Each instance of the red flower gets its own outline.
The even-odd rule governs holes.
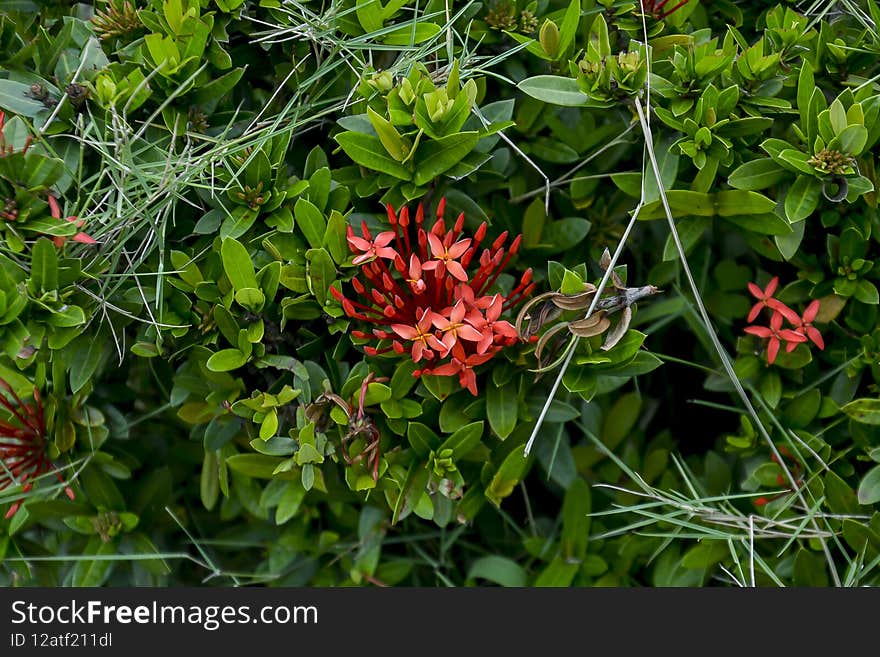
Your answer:
[[[427,270],[434,270],[440,268],[445,267],[453,277],[460,281],[465,282],[468,280],[468,276],[461,264],[455,260],[459,259],[468,249],[472,240],[468,239],[460,240],[448,246],[444,245],[438,237],[433,233],[428,233],[427,238],[434,259],[427,262],[422,265],[422,269]],[[453,236],[449,233],[448,237]]]
[[[425,370],[421,373],[442,376],[452,376],[457,374],[461,385],[469,390],[475,397],[478,393],[476,382],[476,376],[473,368],[486,362],[494,356],[495,351],[484,354],[476,354],[466,355],[464,348],[461,343],[456,343],[453,349],[451,361],[429,371]]]
[[[793,322],[796,332],[805,336],[817,346],[820,350],[824,350],[825,347],[823,338],[820,332],[812,324],[818,314],[820,307],[820,300],[813,300],[805,309],[802,317],[798,317],[796,322]],[[790,344],[787,351],[790,351],[795,347]]]
[[[392,324],[391,328],[397,335],[404,339],[413,341],[411,354],[414,362],[419,362],[423,355],[433,359],[432,349],[442,353],[448,351],[445,346],[431,331],[433,313],[429,310],[425,310],[420,320],[413,326],[401,324]]]
[[[747,321],[751,323],[756,319],[761,311],[765,307],[771,307],[770,303],[776,301],[773,296],[778,286],[779,281],[779,277],[773,277],[769,282],[764,290],[754,283],[748,282],[748,288],[752,295],[758,299],[758,303],[754,304],[747,317]]]
[[[749,326],[744,329],[745,332],[762,338],[769,339],[767,350],[767,363],[772,365],[775,360],[779,350],[781,342],[794,343],[799,343],[806,342],[807,338],[803,335],[791,329],[782,329],[783,314],[780,312],[775,312],[771,318],[769,327],[757,326]]]
[[[408,208],[401,208],[399,216],[389,204],[387,210],[391,231],[383,232],[373,240],[366,226],[362,224],[360,237],[349,228],[348,241],[351,250],[361,254],[352,263],[360,265],[361,275],[353,278],[351,283],[360,300],[349,298],[336,288],[330,290],[350,318],[373,325],[372,331],[353,330],[352,334],[356,339],[378,340],[378,344],[364,346],[368,356],[387,353],[409,354],[414,362],[427,361],[428,367],[413,373],[452,376],[458,374],[463,386],[476,395],[476,376],[472,368],[489,360],[503,347],[514,344],[518,339],[514,327],[500,318],[502,313],[519,303],[532,291],[531,270],[527,271],[511,292],[505,296],[489,292],[500,274],[517,251],[521,240],[517,238],[505,250],[506,233],[499,236],[489,247],[480,249],[488,228],[484,222],[471,237],[463,237],[464,214],[460,214],[451,230],[447,230],[443,217],[445,204],[441,199],[433,226],[427,231],[424,226],[424,208],[420,205],[411,226]]]
[[[433,314],[432,321],[434,325],[443,335],[441,342],[446,346],[446,353],[452,350],[459,338],[465,340],[479,343],[483,337],[482,333],[465,321],[465,317],[467,309],[464,303],[460,300],[448,311],[448,317],[438,313]]]
[[[516,330],[509,322],[500,320],[503,304],[502,296],[496,294],[485,310],[485,316],[481,314],[475,305],[467,317],[468,321],[480,332],[482,337],[477,344],[477,352],[481,354],[486,352],[492,344],[497,342],[513,344],[518,338]]]
[[[32,489],[34,480],[51,470],[63,485],[64,479],[49,459],[46,452],[47,443],[44,410],[38,390],[35,388],[33,394],[34,402],[30,404],[24,403],[5,380],[0,379],[0,388],[12,397],[14,404],[5,396],[0,393],[0,403],[12,416],[7,420],[0,420],[0,491],[12,485],[20,484],[24,493]],[[20,508],[22,499],[12,504],[4,517],[11,518]],[[65,492],[70,499],[74,499],[74,492],[69,486],[65,486]]]
[[[358,265],[377,257],[394,259],[396,252],[388,245],[394,238],[394,233],[388,231],[381,233],[373,241],[365,223],[362,227],[364,238],[355,236],[351,227],[348,228],[348,233],[347,240],[351,249],[360,251],[363,253],[352,260],[353,264]]]
[[[60,208],[55,198],[51,194],[47,196],[50,210],[50,214],[53,218],[58,219],[62,218]],[[97,241],[85,233],[80,231],[72,236],[73,241],[88,244],[96,244]],[[53,236],[52,240],[56,247],[62,247],[67,240],[67,236]],[[84,223],[84,219],[79,219],[75,216],[69,216],[64,219],[75,224],[79,229]]]

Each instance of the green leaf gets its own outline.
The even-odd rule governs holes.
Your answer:
[[[424,42],[434,37],[439,34],[442,28],[438,25],[433,23],[419,22],[413,31],[412,25],[408,23],[386,34],[382,41],[386,45],[409,46]]]
[[[695,246],[702,236],[707,228],[711,225],[711,220],[704,217],[687,217],[676,222],[681,243],[686,255]],[[665,261],[677,260],[680,256],[676,245],[670,234],[667,238],[661,258]]]
[[[740,215],[759,214],[768,214],[777,206],[775,201],[757,192],[737,190],[718,191],[713,197],[716,207],[717,214],[722,217],[728,217]]]
[[[819,554],[815,554],[804,548],[800,548],[797,553],[795,559],[793,577],[795,586],[808,587],[827,587],[829,583],[826,564],[823,558]]]
[[[515,446],[506,456],[492,478],[484,493],[486,497],[496,506],[500,505],[501,501],[512,493],[516,485],[524,476],[530,461],[524,454],[520,446]]]
[[[877,426],[880,425],[880,399],[862,398],[851,401],[843,406],[841,410],[853,420],[860,423]]]
[[[791,231],[785,234],[777,235],[774,237],[774,241],[781,254],[786,261],[790,260],[797,254],[805,233],[805,227],[807,222],[803,221],[790,225]]]
[[[410,151],[410,147],[390,122],[386,119],[375,112],[372,108],[368,107],[367,112],[368,117],[381,142],[385,149],[393,158],[399,162],[403,162],[408,156]]]
[[[275,521],[278,526],[285,523],[296,515],[306,495],[306,491],[300,482],[291,481],[283,494],[276,510]]]
[[[798,222],[804,220],[814,212],[819,202],[819,195],[821,191],[821,183],[815,178],[807,176],[799,176],[789,189],[786,195],[784,205],[787,218],[792,222]]]
[[[507,438],[513,431],[517,425],[518,397],[515,385],[511,382],[502,386],[489,385],[486,392],[486,407],[489,423],[493,431],[502,439]]]
[[[559,57],[565,56],[568,52],[574,42],[580,20],[581,12],[581,0],[572,0],[566,10],[561,24],[559,30],[559,36],[557,52]]]
[[[419,456],[426,457],[433,449],[435,452],[441,442],[439,437],[430,428],[423,424],[418,422],[413,422],[408,424],[407,433],[407,438],[410,444]]]
[[[518,89],[535,99],[551,104],[564,106],[577,107],[585,106],[589,100],[588,96],[581,91],[577,83],[573,78],[550,75],[540,75],[523,80],[517,85]]]
[[[472,582],[478,579],[484,579],[505,587],[522,587],[526,584],[527,578],[526,572],[521,566],[511,559],[495,555],[489,555],[480,558],[473,562],[467,574],[467,580]]]
[[[739,227],[752,232],[765,235],[787,235],[793,232],[792,226],[786,219],[771,212],[771,213],[746,215],[728,216],[723,219]]]
[[[30,118],[34,118],[43,112],[48,115],[49,111],[41,102],[30,97],[30,85],[7,79],[0,79],[0,107],[12,113]]]
[[[200,478],[200,498],[205,509],[209,511],[213,509],[219,497],[219,476],[218,457],[217,452],[207,450],[204,452],[203,463]]]
[[[69,380],[72,393],[77,393],[90,381],[98,366],[106,343],[100,336],[84,336],[78,338],[68,346],[67,350],[70,354],[69,362]]]
[[[797,103],[800,116],[801,129],[805,129],[809,122],[809,117],[808,112],[810,100],[815,89],[815,84],[812,66],[808,60],[804,57],[798,77],[797,94]]]
[[[566,560],[572,560],[581,561],[586,556],[591,520],[589,515],[591,510],[591,495],[590,488],[584,479],[578,477],[571,484],[565,494],[562,507],[562,523],[561,544],[562,554]]]
[[[283,458],[264,455],[262,454],[253,453],[249,454],[237,454],[229,456],[226,460],[227,465],[235,472],[242,474],[248,477],[263,479],[271,479],[277,466],[281,464],[284,460]]]
[[[382,29],[384,14],[380,0],[357,0],[356,5],[356,14],[359,22],[364,31],[368,33],[375,32]]]
[[[641,396],[634,392],[621,396],[612,406],[603,422],[601,438],[603,443],[610,449],[614,449],[622,440],[628,436],[638,420],[642,404]]]
[[[309,249],[306,253],[307,265],[307,278],[310,292],[314,295],[319,304],[324,306],[327,301],[330,287],[336,278],[336,267],[329,253],[323,248]]]
[[[344,218],[341,213],[336,210],[332,210],[329,217],[322,242],[322,246],[326,249],[336,263],[343,263],[349,254],[349,250],[346,238],[346,223]]]
[[[850,485],[834,472],[830,470],[825,473],[824,481],[826,500],[829,509],[835,514],[850,515],[854,514],[858,512],[858,499],[856,494]]]
[[[842,131],[839,136],[828,145],[833,150],[836,146],[839,151],[856,157],[860,155],[866,146],[868,138],[868,129],[861,125],[850,125]]]
[[[76,561],[71,574],[71,585],[77,587],[97,587],[103,585],[116,561],[109,559],[88,559],[92,556],[101,557],[108,557],[116,553],[116,546],[114,541],[105,542],[98,536],[93,536],[83,548],[80,557],[85,557]]]
[[[48,292],[58,288],[58,260],[57,249],[49,239],[39,238],[33,246],[31,258],[31,274],[30,278],[31,288],[34,292],[43,291]]]
[[[771,158],[758,158],[740,166],[731,173],[727,182],[733,187],[740,190],[759,190],[767,188],[777,183],[786,176],[787,172]]]
[[[409,181],[412,177],[412,173],[409,168],[403,165],[388,155],[379,138],[369,135],[353,132],[342,132],[334,138],[343,150],[355,163],[378,172],[387,174],[403,181]]]
[[[304,198],[299,198],[294,205],[294,213],[296,220],[296,225],[305,237],[311,247],[315,249],[321,248],[324,236],[327,229],[327,224],[321,211],[311,202]]]
[[[205,366],[209,370],[215,372],[227,372],[238,368],[244,365],[249,357],[238,349],[231,348],[219,351],[213,354],[207,361]]]
[[[467,424],[458,429],[451,435],[438,447],[436,451],[441,451],[445,449],[452,449],[452,460],[456,460],[466,455],[479,445],[484,429],[484,421],[480,421]]]
[[[254,267],[249,254],[244,246],[234,238],[225,238],[221,245],[221,256],[224,270],[235,291],[247,288],[258,288]]]
[[[880,501],[880,464],[868,471],[860,483],[858,490],[858,500],[860,504],[865,505],[874,504]]]
[[[862,303],[870,305],[876,305],[880,304],[880,295],[876,286],[871,282],[867,280],[860,280],[855,288],[854,297]]]
[[[236,303],[248,310],[255,313],[261,310],[266,300],[266,298],[261,289],[248,287],[237,290],[234,296]]]
[[[425,185],[460,162],[476,145],[479,138],[479,133],[475,131],[454,134],[438,139],[424,142],[418,147],[415,157],[416,171],[413,181],[418,186]]]

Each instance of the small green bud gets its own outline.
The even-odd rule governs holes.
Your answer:
[[[549,56],[553,58],[557,56],[559,48],[559,30],[557,25],[552,20],[547,19],[541,27],[539,34],[539,41],[545,53]]]

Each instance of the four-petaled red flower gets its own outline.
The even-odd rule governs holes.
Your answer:
[[[484,335],[472,325],[466,321],[467,308],[463,300],[459,300],[448,312],[448,317],[436,312],[432,317],[433,324],[443,335],[441,341],[446,348],[444,356],[450,352],[459,339],[479,343]]]
[[[12,402],[4,395],[0,394],[0,405],[6,409],[11,416],[8,420],[0,420],[0,490],[16,485],[21,485],[23,494],[29,492],[33,487],[33,482],[42,475],[51,472],[65,486],[64,491],[70,499],[74,499],[74,493],[49,459],[46,450],[47,442],[44,410],[39,392],[35,387],[33,394],[34,403],[25,403],[5,380],[0,379],[0,388],[12,397]],[[18,500],[12,504],[5,515],[7,519],[12,517],[20,507],[23,500]]]
[[[516,329],[509,323],[505,321],[499,321],[503,306],[502,296],[496,294],[485,309],[485,316],[474,310],[470,312],[467,319],[482,335],[477,344],[477,351],[480,355],[486,352],[497,338],[504,340],[517,338]]]
[[[363,253],[352,260],[353,264],[358,265],[376,258],[394,258],[396,254],[393,248],[387,246],[394,238],[394,233],[390,231],[386,231],[381,233],[373,240],[366,226],[363,227],[364,236],[363,238],[355,236],[353,230],[349,225],[347,240],[353,251],[356,250]]]
[[[442,272],[444,267],[455,279],[467,283],[468,277],[463,266],[456,260],[463,256],[468,249],[471,242],[470,238],[459,240],[453,244],[445,245],[438,236],[428,232],[427,237],[433,259],[422,264],[422,270],[438,270]],[[447,235],[447,241],[451,242],[452,233]]]
[[[445,354],[449,349],[432,333],[432,312],[426,309],[423,313],[421,319],[413,326],[401,324],[392,324],[391,328],[399,337],[413,342],[411,354],[414,362],[419,362],[424,355],[429,358],[433,357],[432,349]]]
[[[361,276],[354,277],[351,283],[360,300],[346,297],[337,287],[330,290],[350,318],[373,325],[372,331],[352,330],[352,337],[364,340],[378,339],[378,344],[364,345],[365,354],[374,355],[389,353],[409,354],[414,362],[426,364],[413,375],[458,376],[463,386],[477,395],[475,366],[485,363],[504,347],[516,344],[518,336],[513,326],[501,318],[502,313],[518,304],[532,291],[531,270],[526,271],[516,286],[505,296],[490,290],[521,244],[519,236],[506,249],[507,232],[501,234],[489,247],[481,247],[488,228],[484,222],[471,237],[463,237],[464,214],[460,214],[451,230],[447,230],[444,219],[445,200],[438,204],[435,223],[428,230],[424,226],[424,208],[419,205],[412,225],[407,207],[401,208],[399,216],[389,204],[387,211],[392,230],[380,233],[374,241],[364,223],[359,237],[349,228],[348,244],[356,256],[352,262],[361,267]]]
[[[749,326],[744,329],[745,332],[768,340],[767,347],[767,363],[773,364],[778,354],[781,343],[786,342],[786,353],[792,352],[799,344],[810,341],[824,351],[824,341],[819,331],[812,324],[819,312],[820,300],[814,300],[806,308],[802,316],[787,305],[773,296],[778,288],[779,278],[774,276],[763,290],[753,282],[748,283],[749,292],[759,300],[750,310],[746,320],[753,322],[765,307],[773,312],[768,326]],[[792,329],[782,329],[783,318],[791,325]]]
[[[782,342],[795,343],[807,342],[807,338],[791,329],[782,329],[783,314],[776,312],[771,317],[769,327],[759,326],[751,326],[744,328],[745,332],[762,338],[769,339],[767,350],[767,358],[768,364],[772,364],[775,360]]]

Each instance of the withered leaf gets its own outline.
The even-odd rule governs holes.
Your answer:
[[[630,306],[625,306],[622,311],[620,319],[613,329],[607,334],[606,339],[600,349],[607,351],[613,348],[619,342],[626,332],[630,324],[632,317],[632,310]]]

